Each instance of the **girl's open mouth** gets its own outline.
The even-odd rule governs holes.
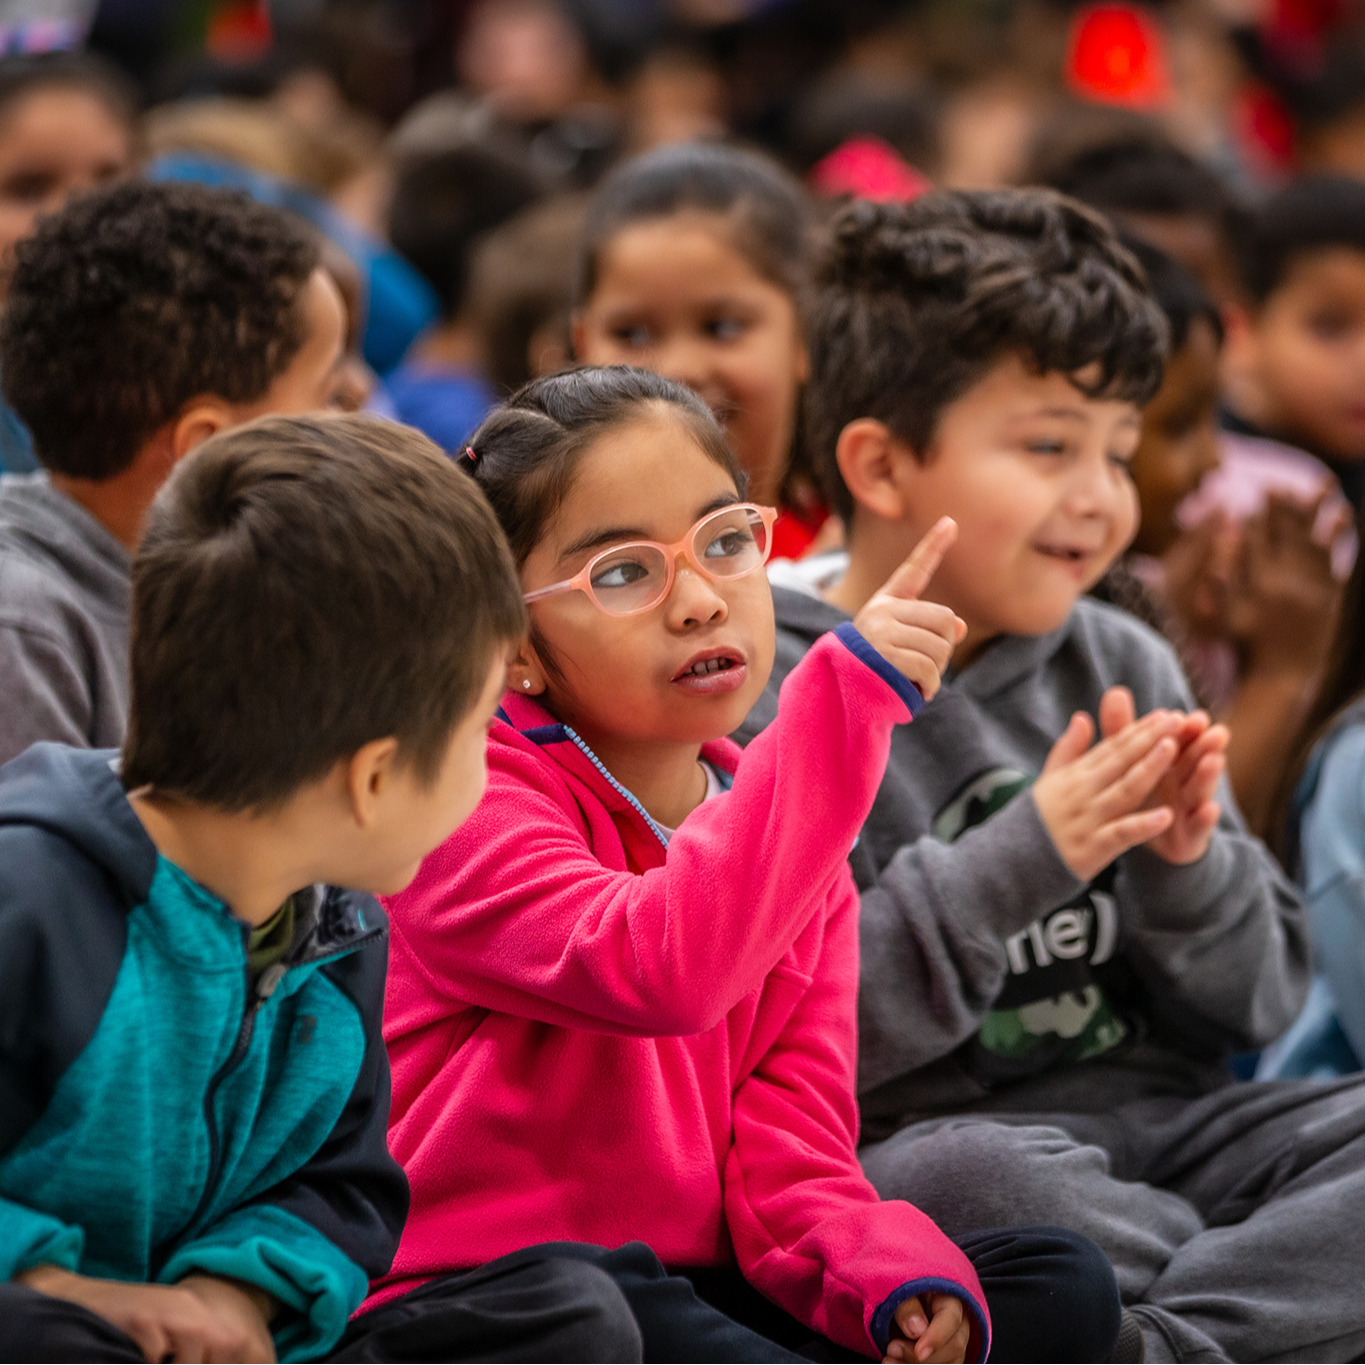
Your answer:
[[[701,661],[686,670],[685,674],[700,676],[728,669],[734,666],[734,661],[728,658],[717,658]]]
[[[735,652],[715,650],[696,657],[673,677],[672,682],[686,691],[697,694],[729,693],[742,686],[747,676],[747,669],[743,656]]]

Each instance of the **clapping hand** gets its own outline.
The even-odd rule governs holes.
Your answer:
[[[1147,847],[1171,864],[1186,865],[1197,861],[1206,851],[1222,810],[1214,798],[1225,767],[1229,732],[1225,726],[1211,723],[1207,712],[1197,711],[1188,714],[1168,713],[1179,717],[1179,726],[1172,736],[1177,747],[1174,759],[1153,789],[1149,807],[1169,811],[1172,817],[1166,827],[1145,842]],[[1107,691],[1100,704],[1100,724],[1103,735],[1116,738],[1137,724],[1133,696],[1126,688],[1116,687]]]

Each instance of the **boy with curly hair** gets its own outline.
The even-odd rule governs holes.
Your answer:
[[[1137,263],[1098,215],[1051,191],[935,192],[907,206],[854,204],[838,215],[818,269],[811,317],[808,428],[848,533],[848,553],[807,562],[775,588],[779,646],[771,689],[747,724],[755,730],[771,716],[778,684],[821,634],[847,620],[930,525],[949,514],[960,529],[928,592],[968,623],[939,695],[912,726],[897,730],[886,777],[851,860],[861,892],[860,1085],[865,1169],[882,1196],[913,1200],[948,1231],[1049,1220],[1088,1235],[1107,1252],[1149,1360],[1354,1359],[1365,1345],[1365,1313],[1356,1284],[1365,1236],[1365,1085],[1232,1085],[1227,1054],[1264,1045],[1291,1023],[1308,987],[1308,956],[1303,907],[1265,849],[1247,833],[1223,776],[1226,732],[1197,710],[1170,646],[1133,616],[1084,596],[1136,533],[1138,504],[1129,468],[1141,435],[1139,410],[1160,384],[1167,327]]]
[[[128,710],[129,565],[147,508],[177,461],[212,434],[267,413],[296,413],[330,406],[343,378],[345,315],[338,289],[321,266],[315,236],[283,213],[231,193],[194,186],[126,182],[83,196],[46,221],[19,247],[0,333],[0,368],[6,397],[32,434],[41,472],[0,480],[0,764],[40,739],[96,747],[122,743]]]

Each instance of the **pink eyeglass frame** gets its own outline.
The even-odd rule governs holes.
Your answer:
[[[748,503],[740,503],[718,509],[699,519],[683,538],[671,544],[651,541],[624,542],[607,548],[595,556],[572,578],[523,594],[524,603],[530,604],[556,594],[577,590],[585,593],[595,606],[606,614],[623,617],[649,611],[667,599],[675,582],[677,557],[681,554],[692,569],[711,582],[735,582],[762,568],[771,556],[773,526],[779,514],[777,508]],[[602,605],[592,588],[591,577],[596,566],[605,559],[635,547],[653,548],[663,552],[668,570],[661,594],[648,604],[625,611],[610,611]],[[720,576],[710,573],[696,557],[692,544],[699,528],[713,518],[737,511],[758,512],[766,533],[763,557],[754,568],[734,576]]]

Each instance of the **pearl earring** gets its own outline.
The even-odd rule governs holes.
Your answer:
[[[523,681],[523,685],[524,689],[529,690],[531,687],[531,681],[528,679]]]

